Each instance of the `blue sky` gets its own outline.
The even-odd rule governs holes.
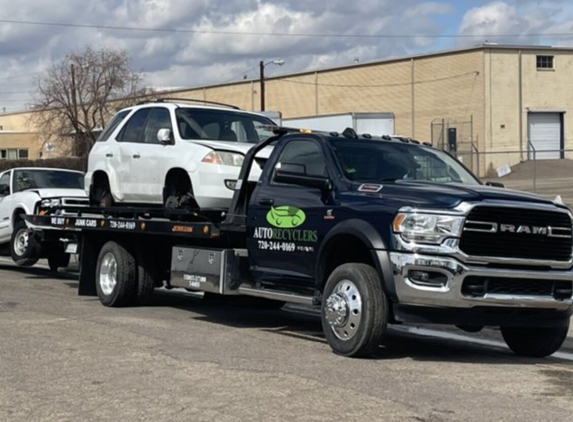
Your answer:
[[[573,2],[569,0],[327,0],[168,0],[19,0],[0,0],[0,112],[21,110],[33,102],[33,81],[55,61],[63,61],[67,53],[86,47],[124,49],[131,56],[134,69],[142,72],[144,85],[151,87],[191,87],[257,77],[258,61],[282,58],[285,66],[268,66],[267,75],[275,75],[352,64],[357,58],[361,63],[393,57],[482,44],[486,41],[510,44],[547,44],[573,47]],[[458,37],[447,38],[442,35],[453,35]]]

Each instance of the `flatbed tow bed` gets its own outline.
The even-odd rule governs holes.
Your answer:
[[[533,195],[485,186],[449,154],[404,138],[358,136],[351,128],[340,134],[276,128],[276,135],[254,146],[245,157],[229,209],[226,213],[144,208],[56,208],[23,218],[35,235],[66,243],[68,252],[80,254],[79,295],[97,295],[104,306],[117,307],[144,303],[157,287],[177,287],[257,304],[281,306],[286,302],[320,306],[324,336],[335,354],[358,357],[374,354],[384,337],[388,324],[431,323],[455,325],[468,332],[477,332],[485,326],[499,327],[508,346],[518,355],[541,357],[555,353],[565,340],[573,311],[573,216],[568,208]],[[276,141],[258,182],[248,180],[257,153]],[[405,168],[415,179],[401,179],[402,172]],[[444,176],[461,179],[448,184],[441,181]]]

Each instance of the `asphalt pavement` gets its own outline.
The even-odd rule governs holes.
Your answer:
[[[295,421],[559,421],[573,421],[573,338],[569,337],[559,354],[545,359],[527,359],[514,356],[503,344],[496,329],[473,334],[441,327],[400,327],[392,330],[373,359],[350,359],[334,355],[323,338],[319,321],[312,310],[294,306],[277,311],[248,309],[211,304],[195,296],[178,292],[158,291],[149,306],[120,309],[105,308],[96,298],[77,296],[77,273],[69,272],[51,273],[43,263],[31,269],[18,269],[7,261],[0,261],[0,421]]]

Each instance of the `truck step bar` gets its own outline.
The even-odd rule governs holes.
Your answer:
[[[251,296],[294,303],[305,305],[313,306],[318,304],[315,298],[311,296],[299,295],[300,294],[279,291],[268,289],[260,289],[248,287],[239,287],[238,290],[240,294],[247,296]]]

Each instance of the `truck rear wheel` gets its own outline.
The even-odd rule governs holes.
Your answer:
[[[323,294],[323,299],[321,313],[322,324],[325,337],[333,351],[337,354],[349,357],[363,357],[371,355],[379,346],[386,330],[388,317],[388,306],[386,297],[382,289],[380,277],[374,268],[366,264],[354,263],[348,263],[337,267],[328,278]]]
[[[96,270],[96,288],[98,296],[102,304],[109,307],[119,307],[128,305],[132,303],[136,297],[137,281],[137,274],[136,261],[134,257],[127,249],[115,242],[109,240],[102,248],[99,254]]]
[[[547,357],[559,350],[566,338],[569,328],[569,320],[565,326],[549,327],[500,327],[503,338],[507,345],[516,355],[530,357]]]

